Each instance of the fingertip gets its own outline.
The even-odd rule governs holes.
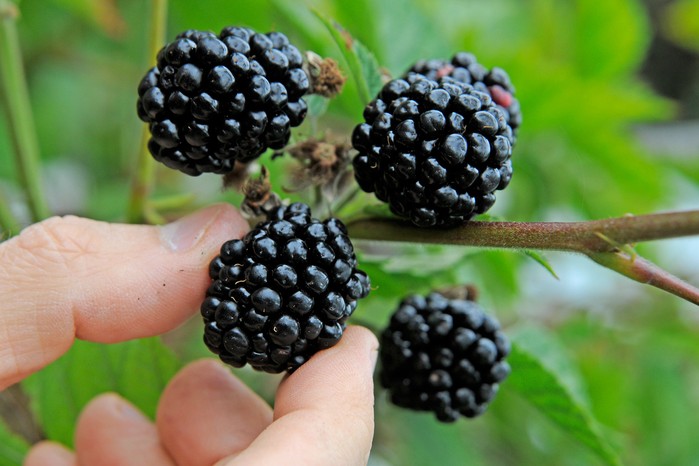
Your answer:
[[[156,466],[172,465],[171,460],[160,444],[155,425],[146,416],[127,400],[114,393],[105,393],[90,401],[79,416],[75,435],[75,440],[77,459],[80,464],[92,465],[113,464],[127,465],[136,464],[146,464]]]
[[[76,465],[74,453],[59,443],[52,441],[42,441],[33,446],[29,451],[24,460],[23,465],[26,466],[72,466]]]
[[[147,418],[135,407],[129,402],[116,393],[109,392],[101,394],[89,401],[80,414],[78,418],[76,429],[76,444],[85,438],[90,438],[96,429],[101,428],[102,424],[109,423],[112,419],[123,420],[130,422],[149,422]]]
[[[191,363],[179,372],[169,383],[161,397],[156,418],[156,423],[163,445],[177,463],[194,466],[214,464],[219,459],[244,450],[272,421],[272,410],[263,400],[241,381],[235,377],[227,367],[213,359],[203,359]]]
[[[361,326],[352,325],[347,327],[343,339],[347,338],[346,344],[351,348],[356,347],[366,351],[372,363],[371,365],[372,369],[375,367],[378,354],[379,344],[377,336],[371,331],[365,327]]]
[[[333,391],[348,392],[351,401],[356,399],[361,405],[369,396],[373,401],[373,373],[376,363],[379,344],[375,335],[366,328],[358,326],[348,326],[338,344],[316,354],[306,363],[285,379],[279,387],[275,409],[275,419],[280,417],[304,404],[311,404],[317,401],[310,398],[310,393],[322,398],[335,397]]]

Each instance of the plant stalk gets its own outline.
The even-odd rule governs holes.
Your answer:
[[[461,227],[441,230],[421,229],[399,220],[384,218],[358,219],[347,223],[351,237],[358,239],[458,245],[467,246],[522,249],[557,250],[581,253],[601,265],[636,281],[656,287],[695,304],[699,305],[699,289],[689,284],[636,254],[630,245],[638,242],[687,236],[699,234],[699,210],[662,213],[579,222],[470,222]]]
[[[458,245],[500,248],[554,250],[578,252],[584,254],[615,251],[621,245],[653,240],[679,237],[699,234],[699,210],[663,213],[634,216],[629,216],[581,222],[490,222],[472,221],[460,227],[440,230],[418,228],[405,221],[386,218],[367,218],[351,221],[347,225],[352,237],[358,239]]]
[[[19,232],[21,226],[11,211],[9,203],[5,195],[0,190],[0,241]]]
[[[16,26],[16,22],[19,12],[15,4],[7,0],[0,0],[0,92],[7,117],[19,178],[24,191],[33,221],[38,221],[49,216],[49,210],[42,190],[39,147],[36,130],[33,118]]]
[[[637,255],[630,255],[623,252],[605,253],[596,253],[588,255],[592,260],[603,266],[619,273],[638,282],[658,288],[695,304],[699,306],[699,289],[687,283],[647,260]]]
[[[148,127],[144,124],[140,143],[136,169],[132,180],[131,189],[127,211],[127,221],[131,223],[140,223],[146,220],[147,202],[154,186],[155,164],[148,150],[147,145],[150,134]],[[154,66],[156,59],[157,53],[165,42],[166,36],[167,6],[167,0],[151,0],[149,43],[148,49],[149,57],[149,66]]]

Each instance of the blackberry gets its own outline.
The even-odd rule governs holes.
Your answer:
[[[211,261],[209,271],[212,282],[200,309],[205,323],[204,342],[223,361],[235,367],[241,367],[247,363],[256,369],[273,373],[295,370],[318,351],[334,346],[342,336],[348,318],[356,308],[358,300],[368,295],[370,286],[369,277],[357,267],[357,260],[344,224],[336,218],[320,221],[311,217],[311,210],[306,204],[296,203],[272,211],[265,222],[260,223],[242,239],[233,239],[223,244],[218,255]]]
[[[150,126],[151,137],[147,146],[154,158],[167,166],[193,176],[206,172],[225,174],[232,171],[235,161],[248,162],[256,158],[269,148],[282,149],[290,139],[290,128],[301,124],[307,112],[307,105],[302,97],[309,91],[309,78],[302,67],[303,57],[282,32],[262,34],[243,27],[226,27],[218,34],[190,29],[178,35],[175,40],[162,48],[157,57],[157,65],[146,73],[139,85],[137,108],[139,117]]]
[[[380,383],[389,391],[392,402],[401,407],[422,411],[433,411],[440,421],[453,422],[461,416],[474,417],[483,413],[497,392],[500,384],[509,374],[510,366],[504,359],[510,351],[510,343],[502,331],[496,319],[484,313],[481,307],[471,300],[461,299],[449,299],[441,294],[434,292],[425,297],[415,295],[405,298],[392,316],[388,327],[382,332],[380,340]]]
[[[511,142],[514,146],[516,133],[521,124],[522,118],[519,102],[514,96],[515,90],[507,73],[503,68],[495,67],[489,70],[479,63],[473,54],[465,52],[458,52],[448,61],[435,59],[418,61],[408,71],[405,76],[411,73],[419,73],[432,80],[437,80],[442,77],[447,76],[464,83],[469,84],[479,91],[490,94],[494,102],[505,110],[508,123],[512,129],[513,135]]]
[[[506,188],[512,177],[511,157],[513,137],[512,128],[507,122],[507,112],[500,106],[495,104],[491,96],[453,78],[443,77],[437,82],[417,73],[409,73],[405,79],[395,79],[385,84],[376,99],[369,103],[364,110],[364,122],[355,127],[352,136],[352,145],[359,152],[353,159],[356,180],[363,191],[374,192],[378,199],[387,203],[394,214],[411,220],[415,225],[423,227],[458,225],[489,209],[495,203],[495,191]]]

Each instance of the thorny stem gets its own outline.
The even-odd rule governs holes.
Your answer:
[[[694,235],[699,234],[699,210],[693,211],[662,213],[579,222],[492,222],[472,221],[461,227],[441,230],[417,228],[406,222],[387,218],[364,218],[349,222],[347,226],[353,238],[380,240],[501,248],[559,250],[583,253],[610,252],[617,250],[617,244],[628,244],[645,241]]]
[[[19,14],[16,6],[7,0],[0,0],[0,92],[5,108],[18,171],[20,180],[24,189],[32,219],[38,221],[49,216],[49,211],[43,194],[40,173],[40,160],[38,140],[34,123],[24,71],[16,26],[16,19]]]
[[[347,226],[353,238],[362,239],[502,248],[552,250],[570,251],[583,254],[602,265],[637,281],[651,285],[699,305],[699,290],[637,255],[628,252],[625,246],[638,242],[687,236],[699,234],[699,210],[692,211],[661,213],[579,222],[471,222],[461,227],[441,230],[421,229],[402,221],[385,218],[367,218],[350,221]]]
[[[647,284],[658,288],[673,294],[699,306],[699,290],[647,260],[639,256],[633,256],[623,252],[617,252],[615,253],[593,253],[588,255],[591,259],[601,265],[617,272],[640,283]]]
[[[132,223],[137,223],[147,220],[147,207],[148,199],[153,187],[155,163],[149,153],[147,143],[150,136],[148,128],[144,123],[137,165],[131,185],[131,190],[127,212],[127,220]],[[155,64],[156,55],[164,43],[166,35],[167,5],[167,0],[151,0],[149,43],[149,62],[151,66]]]

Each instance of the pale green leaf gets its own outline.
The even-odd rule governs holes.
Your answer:
[[[149,416],[154,417],[158,399],[167,382],[177,370],[178,363],[174,355],[156,338],[151,338],[110,345],[76,341],[71,350],[49,366],[27,379],[23,384],[31,398],[33,409],[48,438],[72,446],[75,422],[82,408],[94,397],[104,392],[115,392],[127,399]]]
[[[512,367],[512,374],[507,381],[507,385],[518,392],[527,400],[535,406],[549,419],[594,453],[608,465],[622,465],[621,460],[602,434],[599,426],[591,413],[580,404],[569,389],[563,385],[557,375],[547,369],[541,361],[518,345],[513,343],[512,352],[509,357],[509,361]]]

